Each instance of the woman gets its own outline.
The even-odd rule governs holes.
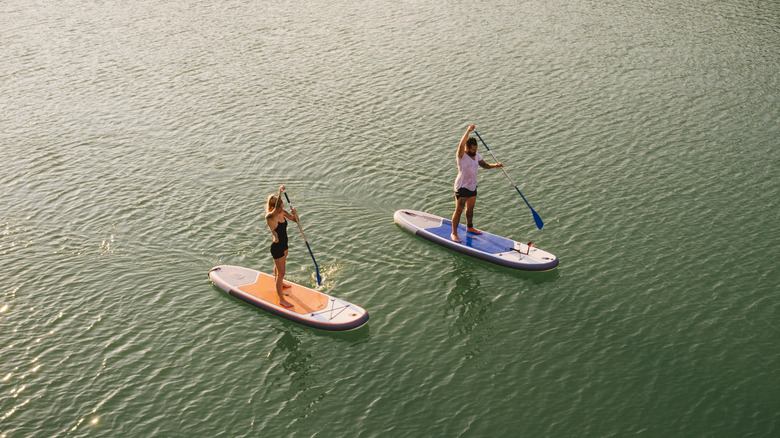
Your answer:
[[[286,308],[293,308],[293,304],[287,301],[283,292],[283,288],[290,288],[291,286],[283,283],[283,279],[285,274],[286,260],[288,252],[287,219],[294,221],[296,212],[294,206],[291,210],[293,214],[286,212],[283,208],[283,204],[281,196],[286,187],[282,184],[277,195],[269,195],[266,208],[266,222],[273,235],[273,241],[270,249],[274,262],[274,273],[276,289],[279,296],[279,305]]]

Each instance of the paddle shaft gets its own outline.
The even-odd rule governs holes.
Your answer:
[[[304,241],[310,254],[315,265],[315,268],[318,285],[321,284],[321,279],[318,266],[315,258],[301,226],[299,218],[297,212],[293,212],[295,220]],[[286,199],[292,210],[293,206],[290,200],[286,192],[287,191],[283,192]]]
[[[514,187],[531,211],[535,222],[538,228],[542,230],[543,224],[544,225],[540,217],[531,206],[507,172],[503,166],[501,169],[507,178]],[[498,162],[498,160],[479,134],[475,129],[474,132],[485,147],[496,162]]]

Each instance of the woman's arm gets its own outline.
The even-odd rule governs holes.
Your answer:
[[[296,216],[297,218],[297,212],[294,207],[291,208],[292,214],[287,212],[283,210],[283,213],[285,217],[286,218],[293,221],[293,222],[297,222]]]
[[[281,185],[277,194],[277,200],[273,210],[266,215],[266,220],[267,220],[280,212],[280,210],[283,211],[282,208],[282,201],[281,196],[286,186],[282,185]],[[270,227],[270,222],[269,225]]]

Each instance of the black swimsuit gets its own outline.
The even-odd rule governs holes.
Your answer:
[[[279,222],[275,230],[278,238],[278,242],[272,242],[270,249],[273,259],[278,259],[284,257],[284,253],[288,248],[287,223],[287,221],[283,222]]]

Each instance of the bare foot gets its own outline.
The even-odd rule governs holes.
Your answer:
[[[460,243],[461,241],[461,240],[456,233],[451,233],[451,240],[453,240],[455,242]]]
[[[287,283],[283,283],[283,288],[290,288],[293,286]]]
[[[285,308],[290,308],[294,307],[294,305],[285,300],[280,300],[280,306],[284,307]]]
[[[474,234],[476,234],[478,235],[483,233],[479,230],[475,228],[471,227],[469,227],[468,229],[467,227],[467,232]]]

